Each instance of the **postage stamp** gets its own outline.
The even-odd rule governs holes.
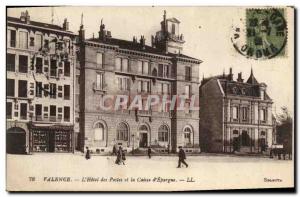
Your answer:
[[[287,41],[287,27],[285,17],[284,18],[285,13],[284,9],[280,9],[274,8],[270,9],[266,8],[267,9],[246,9],[246,17],[245,28],[243,32],[240,28],[235,28],[234,35],[232,40],[234,47],[239,53],[248,58],[259,59],[270,59],[276,57],[284,56],[286,54],[285,50],[285,46]],[[245,35],[245,39],[242,42],[241,37]]]

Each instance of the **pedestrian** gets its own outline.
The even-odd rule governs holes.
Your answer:
[[[85,157],[87,160],[91,158],[90,153],[90,151],[88,147],[86,147],[86,153]]]
[[[188,166],[189,165],[185,162],[186,156],[186,155],[183,149],[182,150],[182,146],[179,146],[179,150],[178,157],[179,157],[178,164],[177,168],[181,168],[181,163],[183,163],[187,168]]]
[[[167,153],[170,154],[170,145],[168,143],[167,148]]]
[[[117,154],[117,158],[115,162],[116,164],[120,165],[122,162],[124,166],[125,164],[123,160],[125,158],[126,159],[123,152],[122,147],[120,146]]]
[[[113,147],[112,155],[117,155],[117,151],[116,144],[114,144]]]
[[[126,159],[125,150],[122,150],[122,162],[124,166],[125,164],[125,162],[124,162]]]
[[[152,151],[150,147],[148,147],[148,155],[149,159],[151,159],[151,155]]]

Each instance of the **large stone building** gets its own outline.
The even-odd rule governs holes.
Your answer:
[[[267,87],[265,83],[259,83],[254,76],[252,69],[251,74],[245,83],[242,78],[242,73],[239,73],[236,81],[233,80],[232,70],[230,68],[230,73],[203,79],[200,88],[200,143],[202,151],[211,152],[251,152],[255,153],[260,152],[273,144],[275,138],[272,111],[272,100],[268,95],[266,91]]]
[[[106,95],[128,95],[130,99],[139,94],[143,99],[152,94],[161,95],[188,95],[189,98],[185,99],[185,105],[189,105],[191,101],[189,96],[194,95],[198,96],[199,88],[199,65],[202,61],[182,54],[184,41],[183,37],[179,32],[179,21],[174,18],[166,19],[166,12],[161,23],[161,28],[151,40],[152,46],[146,45],[144,35],[139,40],[135,37],[130,41],[113,38],[110,31],[105,30],[105,25],[101,23],[98,36],[91,38],[85,38],[85,31],[82,23],[79,32],[79,40],[78,44],[79,50],[78,57],[79,61],[76,70],[76,116],[76,128],[79,132],[78,148],[82,151],[87,147],[98,153],[111,151],[114,144],[121,144],[128,152],[134,148],[142,149],[150,146],[160,152],[175,151],[178,146],[183,146],[188,152],[199,151],[199,110],[186,110],[180,111],[157,107],[157,109],[139,110],[117,109],[105,110],[100,107],[100,103]]]
[[[6,96],[7,152],[12,153],[47,152],[71,152],[74,148],[73,136],[74,114],[74,68],[75,62],[73,46],[75,35],[68,30],[70,23],[65,19],[62,27],[56,25],[43,23],[30,20],[29,13],[26,11],[21,14],[20,18],[11,17],[7,17],[7,57],[6,68],[7,72],[6,85]]]

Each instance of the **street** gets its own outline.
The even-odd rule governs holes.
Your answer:
[[[23,183],[24,189],[36,188],[38,186],[39,190],[45,190],[45,184],[47,189],[64,190],[114,190],[118,189],[129,190],[151,190],[151,186],[155,185],[157,191],[166,188],[171,190],[224,188],[230,187],[239,188],[245,187],[245,184],[250,187],[278,187],[278,184],[283,185],[289,185],[293,183],[293,161],[289,160],[278,160],[258,157],[218,156],[188,156],[186,160],[190,167],[176,168],[178,163],[178,158],[174,156],[155,156],[150,159],[145,156],[127,156],[126,165],[116,165],[114,162],[116,157],[112,156],[92,156],[90,160],[86,160],[83,154],[76,154],[41,153],[30,155],[7,155],[7,168],[8,182],[19,183]],[[29,177],[33,177],[34,181],[29,181]],[[183,182],[179,185],[175,183]],[[66,181],[69,178],[71,182]],[[77,184],[75,188],[73,184]]]

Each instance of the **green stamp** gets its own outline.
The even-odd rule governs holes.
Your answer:
[[[248,58],[261,59],[268,59],[273,58],[277,56],[285,56],[285,47],[287,40],[287,29],[285,17],[285,9],[269,8],[271,9],[246,9],[246,28],[244,32],[246,38],[244,42],[245,43],[241,43],[240,36],[241,31],[237,27],[233,41],[235,49],[241,54]]]

